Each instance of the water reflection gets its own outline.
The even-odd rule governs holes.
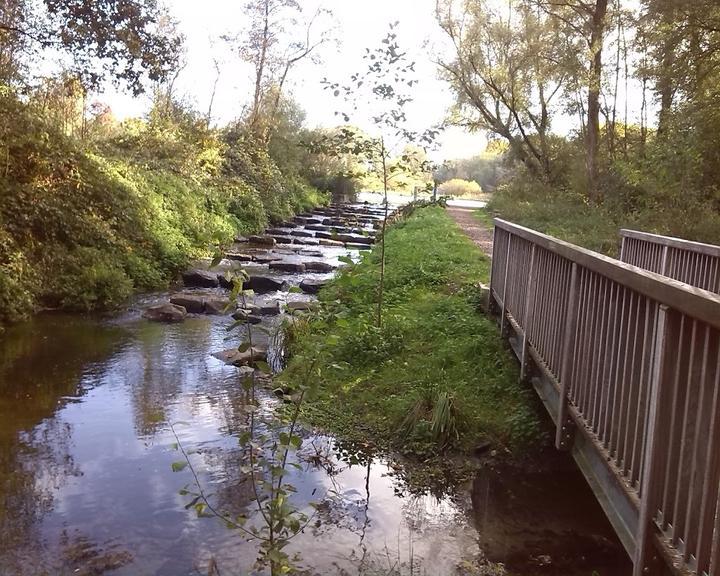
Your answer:
[[[141,321],[134,313],[111,322],[49,315],[8,331],[0,342],[0,575],[62,574],[179,575],[207,572],[214,563],[226,574],[245,574],[253,569],[258,547],[214,519],[199,518],[179,491],[194,481],[188,469],[173,474],[171,464],[182,457],[174,447],[177,439],[187,451],[203,485],[218,508],[236,513],[252,510],[252,486],[241,470],[245,456],[236,438],[246,425],[245,396],[236,371],[210,356],[226,346],[226,320],[218,317],[190,318],[181,325],[164,326]],[[554,543],[568,529],[588,537],[565,546],[570,556],[579,550],[591,560],[613,548],[606,522],[577,524],[544,508],[533,508],[527,500],[542,501],[550,488],[533,477],[534,490],[503,479],[487,477],[453,497],[412,496],[401,490],[388,463],[338,446],[331,438],[308,433],[288,480],[298,488],[294,504],[314,517],[306,530],[291,542],[290,551],[299,553],[310,574],[408,573],[441,575],[472,572],[483,553],[524,575],[533,573],[535,559],[544,555],[560,565]],[[591,494],[569,495],[570,508],[593,506]],[[552,531],[529,532],[524,528],[540,522],[552,522]],[[571,493],[567,486],[582,485],[582,480],[574,477],[559,484],[559,490]],[[539,574],[588,574],[584,571],[551,572],[545,566]],[[611,573],[600,568],[599,574],[622,575],[623,567]]]

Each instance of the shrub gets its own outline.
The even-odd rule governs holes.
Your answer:
[[[439,193],[444,196],[466,196],[479,195],[482,191],[480,186],[477,182],[465,180],[457,178],[454,178],[441,184],[438,188]]]

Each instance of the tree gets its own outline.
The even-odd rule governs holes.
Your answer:
[[[436,16],[439,24],[449,39],[453,48],[453,59],[438,62],[444,76],[457,93],[457,104],[451,122],[475,130],[487,130],[507,140],[513,155],[536,177],[549,181],[553,176],[549,138],[553,113],[568,75],[565,61],[567,52],[563,50],[558,54],[554,47],[558,37],[558,26],[556,22],[525,5],[509,8],[507,14],[502,14],[485,0],[472,1],[436,0]]]
[[[144,91],[145,81],[160,81],[175,68],[182,42],[166,12],[159,8],[156,0],[44,0],[38,3],[20,0],[4,0],[0,14],[0,55],[2,80],[8,83],[17,81],[17,68],[24,58],[35,58],[46,48],[70,55],[71,62],[67,70],[78,78],[86,89],[96,88],[109,77],[129,87],[135,95]]]
[[[229,36],[225,39],[235,45],[242,59],[252,64],[254,71],[254,91],[247,118],[248,125],[262,140],[267,141],[273,118],[280,106],[286,82],[293,67],[303,60],[315,55],[319,47],[331,39],[331,30],[327,27],[318,32],[316,29],[322,24],[321,20],[331,13],[327,10],[319,8],[304,25],[298,23],[303,9],[297,0],[252,0],[246,4],[246,12],[250,20],[249,29],[234,37]],[[303,26],[304,33],[299,37],[293,36],[291,30]]]
[[[373,116],[373,122],[380,133],[379,137],[359,137],[351,133],[345,133],[348,137],[344,150],[363,158],[370,172],[375,172],[381,179],[385,210],[380,237],[380,273],[376,319],[377,327],[382,327],[386,255],[385,234],[389,210],[388,193],[392,177],[401,169],[399,164],[391,167],[392,149],[392,140],[402,144],[413,143],[420,146],[432,146],[439,131],[436,127],[419,132],[407,128],[406,106],[413,101],[411,90],[418,82],[415,78],[415,62],[409,60],[407,53],[401,50],[395,30],[399,22],[391,24],[379,47],[372,49],[367,48],[364,57],[367,69],[352,75],[348,84],[342,84],[324,79],[325,88],[332,91],[336,97],[343,96],[352,108],[352,112],[357,112],[359,101],[365,103],[374,99],[380,111]],[[350,112],[339,112],[347,122],[350,118]]]

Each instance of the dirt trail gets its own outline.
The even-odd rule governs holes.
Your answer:
[[[476,209],[455,207],[448,207],[447,211],[464,233],[487,255],[492,257],[493,241],[493,231],[479,220],[473,213]]]

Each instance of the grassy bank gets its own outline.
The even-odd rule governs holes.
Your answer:
[[[324,200],[324,196],[297,178],[286,178],[265,151],[236,135],[227,136],[189,115],[152,121],[134,120],[104,128],[88,126],[89,135],[82,139],[64,132],[32,107],[11,95],[0,95],[0,257],[0,325],[21,319],[41,307],[81,311],[105,310],[123,303],[132,292],[162,289],[194,257],[208,254],[213,245],[228,243],[237,234],[258,231],[272,219],[281,219]]]
[[[352,440],[426,459],[434,457],[448,448],[467,452],[488,443],[517,452],[538,439],[540,425],[536,406],[528,390],[518,383],[518,367],[499,337],[497,327],[478,310],[477,282],[488,279],[489,262],[455,225],[441,207],[422,208],[388,230],[386,240],[385,308],[382,329],[375,325],[377,287],[380,266],[379,247],[365,256],[359,264],[346,268],[329,287],[320,292],[324,310],[321,317],[294,325],[292,351],[296,356],[282,377],[291,382],[301,379],[309,359],[318,356],[316,365],[322,367],[319,385],[302,410],[306,420]]]

